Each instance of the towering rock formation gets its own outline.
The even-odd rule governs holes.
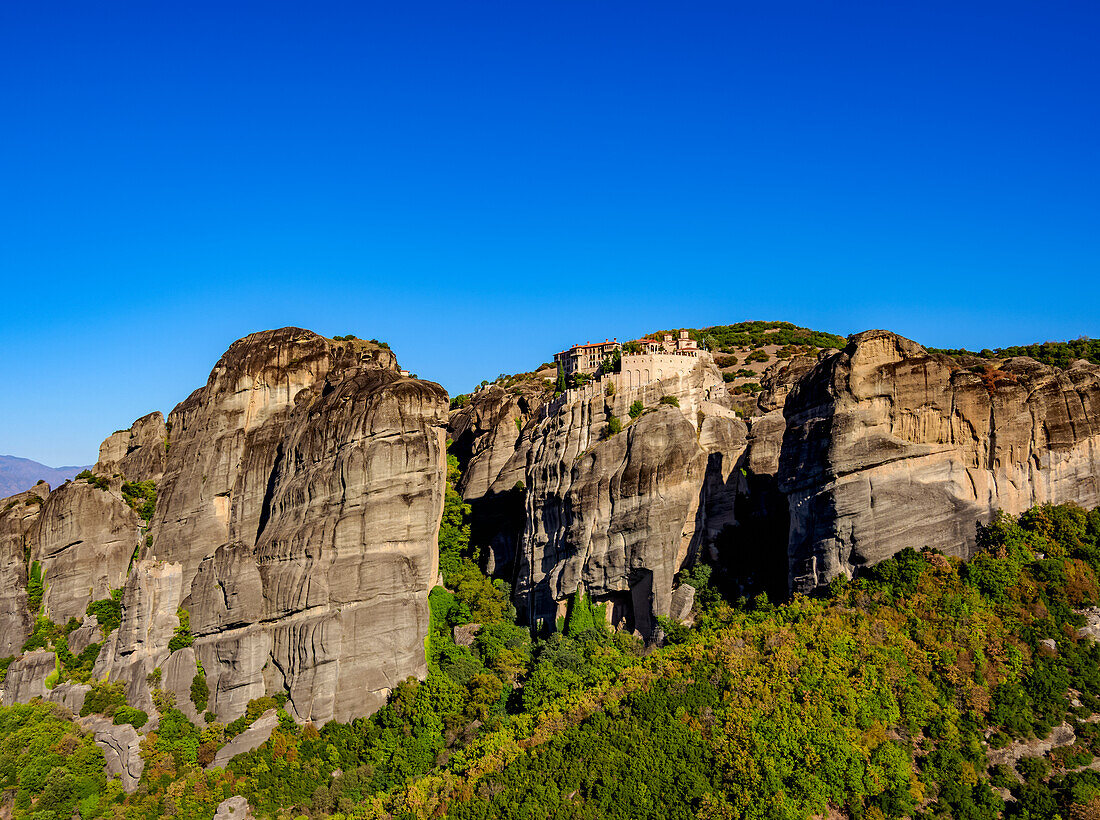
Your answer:
[[[195,654],[204,667],[211,691],[209,708],[225,720],[241,714],[249,699],[279,690],[289,693],[288,707],[302,720],[345,720],[374,711],[401,678],[426,675],[423,641],[427,628],[427,594],[437,574],[436,540],[445,478],[446,393],[437,385],[402,377],[390,350],[364,341],[335,342],[296,328],[254,334],[234,344],[216,365],[207,383],[169,414],[169,448],[147,558],[163,570],[134,573],[123,600],[126,617],[136,607],[133,625],[125,618],[114,653],[104,665],[131,667],[138,642],[123,633],[154,634],[144,667],[163,663],[168,635],[150,621],[180,606],[189,611]],[[148,614],[142,604],[153,596],[162,601]],[[178,578],[178,589],[162,580],[165,571]]]
[[[537,417],[539,409],[550,397],[550,389],[544,382],[530,380],[507,389],[494,384],[475,393],[464,407],[451,413],[449,427],[452,443],[451,450],[459,459],[462,475],[458,489],[467,501],[481,498],[488,494],[501,475],[515,451],[520,445],[522,431],[529,421]]]
[[[152,555],[183,564],[185,587],[190,585],[201,560],[219,545],[233,542],[256,543],[283,439],[297,410],[294,423],[309,415],[311,406],[345,377],[367,370],[399,380],[395,356],[387,349],[361,341],[334,342],[302,329],[285,328],[252,334],[234,343],[215,366],[205,386],[195,391],[169,414],[170,442],[168,459],[152,528],[154,541]]]
[[[779,488],[788,497],[790,588],[804,591],[888,557],[903,548],[928,546],[966,555],[974,545],[976,521],[987,521],[998,508],[1016,514],[1037,503],[1073,501],[1088,507],[1100,504],[1100,368],[1080,361],[1065,371],[1020,358],[970,371],[944,355],[931,355],[917,343],[878,329],[853,336],[844,351],[823,360],[795,384],[783,408],[786,421],[779,464]]]
[[[1024,358],[970,368],[883,330],[855,335],[843,351],[790,360],[768,371],[748,421],[737,418],[720,375],[706,355],[691,369],[639,387],[621,373],[554,399],[537,380],[481,390],[448,418],[446,394],[436,384],[403,377],[390,350],[372,342],[330,340],[296,327],[253,334],[232,345],[202,386],[164,418],[154,412],[104,441],[93,481],[75,480],[51,492],[45,484],[0,503],[0,656],[18,655],[34,623],[27,591],[29,570],[37,563],[46,578],[39,612],[59,623],[83,617],[88,603],[122,587],[122,625],[103,640],[92,618],[69,636],[73,651],[104,640],[93,675],[127,682],[129,703],[154,714],[151,685],[173,693],[188,716],[199,719],[189,688],[201,666],[211,692],[207,708],[225,722],[241,715],[250,699],[283,691],[298,720],[345,720],[374,711],[400,679],[426,675],[427,594],[438,574],[437,536],[446,476],[444,425],[448,425],[463,473],[459,488],[474,510],[473,541],[490,548],[489,570],[513,583],[520,614],[532,623],[553,623],[579,588],[608,606],[613,623],[649,637],[659,616],[684,616],[692,593],[674,582],[676,573],[704,552],[745,590],[807,591],[912,546],[970,552],[977,521],[1047,501],[1100,505],[1100,368],[1080,362],[1063,371]],[[42,649],[12,663],[3,696],[6,703],[39,695],[77,705],[86,686],[44,686],[57,661]],[[122,492],[124,482],[154,481],[159,495],[151,521],[142,520]],[[646,411],[630,419],[635,401]]]
[[[9,657],[19,653],[33,626],[33,616],[27,607],[28,536],[39,516],[43,501],[49,493],[49,486],[44,483],[0,502],[0,595],[0,657]]]
[[[471,541],[488,547],[488,571],[508,578],[515,574],[515,563],[525,521],[524,487],[526,464],[526,453],[530,446],[530,435],[542,407],[552,394],[549,386],[541,380],[526,380],[506,388],[494,384],[473,394],[465,406],[451,412],[448,427],[452,443],[450,451],[458,460],[462,476],[457,488],[471,508]]]
[[[200,662],[210,685],[209,709],[225,722],[241,715],[250,698],[285,691],[290,712],[303,721],[347,720],[374,711],[402,678],[426,675],[427,593],[438,575],[437,535],[444,497],[447,395],[439,385],[403,377],[390,350],[373,342],[330,340],[296,327],[251,334],[230,347],[206,382],[165,419],[155,412],[108,438],[101,447],[95,482],[76,480],[49,494],[35,490],[33,502],[17,496],[0,517],[0,567],[8,594],[0,603],[9,650],[17,651],[29,630],[32,616],[26,609],[26,553],[43,567],[47,583],[42,611],[58,622],[83,615],[89,601],[122,587],[122,625],[107,640],[94,669],[95,676],[127,681],[129,702],[152,713],[151,680],[175,694],[186,712],[197,718],[188,690]],[[121,495],[122,481],[155,481],[159,494],[146,545],[145,523]],[[194,645],[171,652],[168,646],[186,614]],[[10,689],[15,697],[39,684],[36,667],[14,667],[28,684]]]
[[[581,586],[596,600],[609,603],[611,622],[649,636],[658,616],[669,616],[676,572],[732,520],[732,506],[720,497],[733,485],[734,468],[746,448],[746,427],[728,408],[729,399],[711,362],[702,359],[692,371],[632,389],[620,384],[608,395],[605,386],[612,378],[569,393],[547,405],[541,419],[522,435],[526,494],[526,522],[515,577],[517,603],[530,622],[549,621],[564,613],[568,598]],[[631,423],[628,412],[634,401],[641,401],[648,411]],[[625,424],[621,433],[607,433],[612,416]],[[675,397],[680,406],[660,403],[663,396]]]

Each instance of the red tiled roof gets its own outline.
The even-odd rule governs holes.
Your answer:
[[[573,346],[566,351],[561,351],[562,354],[573,350],[589,348],[596,348],[610,346],[614,346],[619,343],[611,341],[605,341],[607,342],[587,344],[582,345],[580,344]]]

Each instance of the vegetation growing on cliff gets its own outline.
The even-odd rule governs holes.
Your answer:
[[[106,492],[109,488],[109,479],[105,476],[97,476],[90,470],[87,469],[80,472],[75,476],[75,480],[83,480],[95,487]]]
[[[125,501],[148,523],[155,512],[157,494],[154,480],[148,480],[139,482],[123,481],[121,488],[121,492]]]

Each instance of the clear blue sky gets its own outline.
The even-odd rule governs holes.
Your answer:
[[[167,411],[201,383],[227,344],[250,331],[287,325],[388,340],[408,368],[461,393],[486,377],[528,369],[572,342],[663,328],[777,318],[842,333],[883,326],[935,346],[995,346],[1100,334],[1100,52],[1097,2],[611,2],[603,0],[536,2],[80,2],[0,3],[0,272],[4,284],[0,343],[6,364],[0,402],[0,451],[56,464],[94,462],[99,440],[152,408]]]

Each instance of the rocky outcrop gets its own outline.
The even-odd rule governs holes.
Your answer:
[[[564,613],[569,596],[581,587],[595,600],[610,603],[609,615],[614,624],[650,636],[657,618],[671,613],[675,574],[732,521],[732,506],[717,496],[736,486],[735,467],[746,447],[746,426],[730,412],[724,388],[714,386],[713,365],[702,360],[695,370],[638,388],[608,391],[603,383],[573,392],[547,406],[545,416],[529,433],[530,443],[526,453],[526,524],[515,583],[519,607],[531,622],[550,622]],[[648,410],[631,423],[628,409],[638,399]],[[610,433],[608,426],[612,417],[626,423],[621,433]],[[679,407],[660,403],[663,396],[676,397]]]
[[[134,480],[155,479],[159,457],[167,448],[151,530],[152,543],[129,577],[122,599],[123,619],[96,663],[95,675],[127,680],[129,703],[152,713],[150,674],[195,719],[199,715],[190,702],[190,684],[201,663],[210,689],[209,708],[225,723],[243,714],[250,699],[281,691],[288,695],[287,709],[300,720],[346,720],[369,713],[382,704],[391,688],[408,676],[426,676],[423,642],[427,631],[427,594],[438,573],[437,539],[445,477],[446,393],[437,385],[402,376],[391,351],[372,342],[330,340],[298,328],[252,334],[233,345],[216,365],[206,385],[174,409],[165,425],[155,413],[104,443],[98,468],[115,469]],[[180,623],[176,610],[187,610],[195,645],[169,654],[168,644]]]
[[[201,561],[220,545],[236,541],[254,545],[260,530],[280,451],[292,414],[299,420],[310,415],[310,406],[345,377],[361,370],[398,376],[395,357],[389,350],[361,341],[335,342],[295,327],[252,334],[234,343],[215,366],[206,384],[170,412],[171,444],[152,528],[154,556],[182,564],[185,583],[189,587]]]
[[[107,490],[101,489],[83,480],[68,483],[50,493],[43,503],[41,513],[26,536],[30,560],[41,564],[46,586],[42,609],[54,622],[63,623],[74,617],[83,619],[88,602],[108,597],[111,590],[121,588],[125,582],[130,562],[141,541],[144,522],[122,498],[118,491],[121,481],[115,480]]]
[[[1100,504],[1100,368],[1080,361],[1065,371],[1025,359],[1012,359],[971,372],[947,356],[930,354],[918,344],[886,331],[870,331],[853,336],[844,350],[821,361],[794,386],[782,409],[786,420],[779,466],[779,486],[789,503],[789,581],[791,589],[805,592],[840,574],[850,575],[907,547],[934,547],[956,555],[968,556],[975,542],[975,522],[987,521],[998,508],[1016,514],[1037,503],[1073,501],[1088,507]]]
[[[128,430],[117,431],[101,443],[98,462],[92,471],[97,475],[120,476],[132,481],[159,481],[165,470],[169,445],[168,431],[162,414],[158,411],[139,418]]]
[[[38,519],[43,501],[49,492],[48,484],[39,484],[30,490],[0,501],[0,657],[8,657],[18,654],[33,627],[33,615],[27,606],[27,557],[29,553],[28,534]]]
[[[3,684],[3,695],[2,702],[5,707],[17,703],[26,703],[36,697],[45,699],[49,691],[46,687],[46,680],[57,667],[56,655],[51,651],[45,650],[36,650],[27,653],[18,658],[9,666]]]
[[[250,820],[253,816],[250,806],[246,798],[242,796],[236,795],[223,801],[218,805],[214,816],[214,820]]]
[[[179,623],[177,610],[182,594],[182,569],[180,565],[146,559],[136,563],[125,585],[121,599],[122,619],[120,627],[108,636],[93,668],[93,676],[97,679],[119,680],[126,683],[128,704],[150,714],[149,728],[154,728],[157,721],[149,678],[169,656],[168,645]]]
[[[265,712],[247,729],[235,737],[218,750],[212,761],[206,768],[224,768],[229,762],[234,757],[257,748],[269,739],[273,731],[278,725],[279,721],[276,711],[272,709]]]
[[[105,769],[108,775],[120,778],[124,792],[131,794],[136,790],[144,768],[144,761],[141,756],[140,744],[142,737],[130,724],[115,725],[110,719],[96,714],[78,719],[78,724],[86,731],[93,732],[93,739],[103,752],[106,762]]]
[[[458,460],[461,473],[458,489],[471,508],[470,522],[472,542],[488,546],[487,568],[490,573],[504,577],[512,577],[525,522],[523,487],[532,425],[537,421],[540,409],[551,396],[549,385],[543,380],[522,380],[507,388],[491,385],[474,393],[463,407],[450,412],[448,430],[452,443],[449,450]]]
[[[348,720],[375,710],[401,679],[426,675],[427,593],[438,577],[436,538],[444,496],[446,424],[462,471],[459,489],[473,509],[472,541],[489,549],[488,570],[512,582],[522,618],[551,625],[578,589],[605,603],[614,624],[650,637],[660,616],[690,620],[693,589],[675,582],[676,573],[704,553],[725,573],[721,581],[744,592],[808,590],[914,545],[969,553],[975,526],[999,508],[1014,512],[1043,501],[1100,504],[1100,368],[1080,363],[1064,371],[1017,358],[975,371],[883,330],[858,334],[843,351],[787,361],[765,373],[762,392],[735,414],[719,373],[705,355],[693,369],[637,388],[613,376],[553,399],[539,380],[487,387],[448,417],[446,395],[440,386],[402,375],[390,350],[372,342],[330,340],[294,327],[254,334],[232,345],[200,388],[164,418],[152,413],[104,441],[94,483],[77,479],[52,492],[44,485],[4,503],[0,518],[0,653],[17,654],[33,624],[26,593],[28,569],[37,561],[46,574],[43,612],[59,623],[84,616],[88,602],[122,586],[122,624],[105,641],[92,675],[126,681],[128,702],[156,720],[151,687],[160,686],[195,720],[189,685],[201,666],[210,689],[209,708],[224,723],[242,715],[251,699],[282,692],[290,715],[300,721]],[[41,695],[76,704],[84,693],[66,684],[46,691],[53,653],[23,656],[9,668],[5,703]],[[123,481],[155,481],[159,495],[148,527],[121,494]],[[101,640],[96,622],[87,619],[69,638],[73,649]],[[646,409],[636,420],[629,415],[635,400]]]
[[[161,688],[175,697],[176,707],[186,715],[195,725],[203,725],[203,717],[192,700],[191,687],[198,671],[195,653],[193,647],[184,647],[171,653],[161,665]]]
[[[39,698],[63,705],[71,711],[76,713],[81,708],[85,695],[90,687],[86,685],[68,683],[52,686],[47,685],[52,674],[60,668],[54,652],[40,649],[29,652],[16,659],[9,667],[0,692],[2,705],[7,706],[17,703],[26,703],[34,699]]]
[[[222,692],[262,689],[287,691],[291,710],[301,719],[322,722],[369,713],[382,704],[390,689],[406,676],[427,674],[422,644],[427,628],[427,595],[438,574],[437,538],[445,481],[444,392],[437,385],[406,379],[388,370],[367,370],[342,380],[292,422],[273,481],[259,536],[253,548],[237,542],[224,545],[202,563],[193,589],[192,627],[197,637],[196,647],[222,717]],[[227,590],[220,601],[197,595],[198,588]]]
[[[479,499],[488,494],[520,443],[521,432],[528,422],[537,417],[539,409],[549,397],[549,386],[542,380],[520,381],[507,389],[497,385],[491,385],[474,393],[463,407],[450,413],[448,428],[452,440],[451,451],[458,458],[462,475],[458,488],[466,501]]]
[[[67,640],[69,649],[74,655],[78,655],[93,643],[101,643],[103,638],[102,631],[95,616],[86,616],[79,627],[69,633]]]

